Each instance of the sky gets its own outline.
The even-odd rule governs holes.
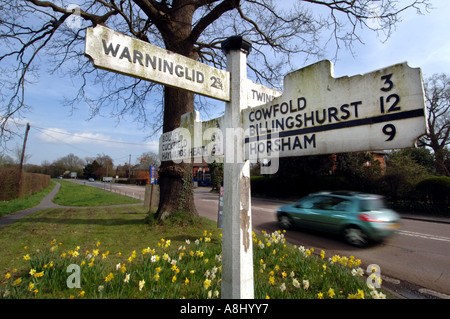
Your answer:
[[[132,117],[125,117],[118,123],[116,118],[110,118],[106,113],[90,119],[89,108],[85,105],[80,105],[74,110],[62,105],[63,92],[73,93],[77,88],[77,80],[43,73],[37,82],[27,87],[26,98],[27,104],[32,106],[31,110],[23,114],[23,132],[25,132],[25,123],[30,123],[31,129],[29,133],[25,152],[29,157],[26,163],[40,165],[45,161],[52,162],[71,153],[76,155],[82,159],[99,155],[109,155],[113,160],[115,165],[122,165],[129,161],[130,155],[132,164],[137,163],[144,152],[158,153],[158,134],[152,138],[148,138],[149,132],[141,129],[133,121]],[[417,15],[413,9],[401,16],[403,21],[398,24],[395,31],[387,41],[370,31],[361,32],[364,44],[355,43],[352,54],[343,47],[338,54],[338,58],[334,64],[335,78],[366,73],[402,62],[407,62],[410,67],[420,67],[425,78],[437,73],[450,73],[450,42],[448,34],[450,27],[450,0],[433,0],[432,4],[435,9],[424,15]],[[23,135],[7,145],[9,149],[22,148]],[[334,49],[330,47],[328,54],[330,61],[334,56]],[[222,113],[225,107],[223,103],[219,103],[217,112]],[[298,59],[297,69],[304,67],[303,59]],[[15,153],[11,151],[8,155],[14,158]],[[42,67],[42,73],[47,70]],[[318,61],[310,61],[311,64]]]

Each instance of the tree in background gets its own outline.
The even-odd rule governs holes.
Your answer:
[[[334,174],[344,176],[349,179],[349,180],[352,185],[352,189],[360,191],[373,192],[374,181],[382,175],[381,163],[369,152],[353,152],[351,153],[347,153],[337,154]]]
[[[158,168],[161,164],[161,162],[159,158],[159,155],[153,152],[144,152],[139,158],[139,163],[143,161],[144,158],[145,160],[145,161],[148,165],[152,165],[157,167]]]
[[[84,37],[86,28],[104,24],[114,30],[157,45],[184,56],[221,68],[225,66],[225,58],[221,51],[221,44],[228,36],[239,34],[246,37],[253,42],[253,50],[249,60],[249,67],[257,81],[277,87],[281,84],[282,75],[291,69],[291,59],[321,57],[325,46],[333,45],[337,50],[342,46],[349,48],[355,40],[361,42],[359,31],[367,29],[382,33],[389,37],[399,19],[400,13],[407,9],[424,10],[431,4],[429,0],[404,0],[401,5],[395,0],[377,1],[365,0],[343,1],[328,1],[308,0],[298,1],[246,0],[93,0],[78,1],[80,7],[66,7],[58,1],[23,0],[19,1],[1,1],[0,43],[4,49],[0,54],[0,61],[10,65],[2,67],[0,86],[3,102],[0,111],[0,134],[3,142],[15,132],[6,123],[28,108],[25,99],[25,83],[35,75],[39,65],[39,57],[45,54],[52,59],[52,72],[61,71],[67,76],[80,78],[82,83],[75,98],[69,98],[69,102],[74,108],[79,102],[89,104],[93,117],[105,108],[117,118],[129,113],[139,122],[146,124],[153,123],[156,131],[162,126],[163,132],[172,131],[180,125],[180,115],[194,110],[194,93],[166,87],[163,93],[163,111],[149,107],[148,99],[152,95],[161,93],[161,87],[152,83],[94,69],[90,62],[84,55]],[[197,215],[193,199],[192,165],[163,162],[159,170],[161,196],[157,215],[162,219],[180,209]],[[164,119],[154,118],[149,114],[162,114]],[[97,85],[97,90],[88,90],[92,85]],[[73,20],[81,20],[77,27]]]
[[[407,197],[418,183],[426,178],[431,176],[430,169],[430,152],[427,157],[427,150],[411,150],[396,150],[387,155],[387,163],[386,174],[381,179],[381,191],[395,202],[399,199]]]
[[[429,147],[434,150],[436,174],[450,176],[450,172],[446,161],[449,157],[449,152],[448,147],[450,144],[450,77],[445,74],[435,74],[429,78],[424,82],[425,96],[426,94],[427,117],[429,132],[426,136],[422,137],[419,141],[419,145]]]
[[[95,160],[93,162],[85,165],[83,174],[86,179],[90,178],[99,179],[100,179],[101,175],[99,174],[99,170],[101,167],[99,163]]]
[[[213,163],[209,163],[208,166],[211,176],[211,186],[213,191],[219,191],[221,186],[223,182],[224,167],[223,163],[217,163],[215,160]]]

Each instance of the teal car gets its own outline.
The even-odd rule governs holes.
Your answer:
[[[286,205],[278,208],[277,213],[277,218],[281,227],[285,229],[290,229],[296,227],[311,229],[343,236],[346,242],[353,246],[362,247],[366,246],[370,241],[380,241],[392,235],[401,227],[400,222],[400,216],[392,210],[386,207],[383,197],[379,195],[359,193],[355,192],[322,192],[309,195],[292,204]]]

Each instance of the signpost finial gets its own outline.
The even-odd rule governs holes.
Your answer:
[[[237,35],[235,36],[231,36],[221,43],[222,51],[226,54],[231,51],[234,50],[240,50],[244,51],[247,55],[251,52],[252,46],[252,42],[246,38],[242,36]]]

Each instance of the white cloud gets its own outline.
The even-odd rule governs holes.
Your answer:
[[[94,145],[92,144],[113,146],[116,144],[111,137],[106,135],[87,132],[79,133],[71,133],[63,129],[57,128],[47,128],[45,129],[40,129],[37,137],[40,141],[48,143],[63,144],[87,144]]]

